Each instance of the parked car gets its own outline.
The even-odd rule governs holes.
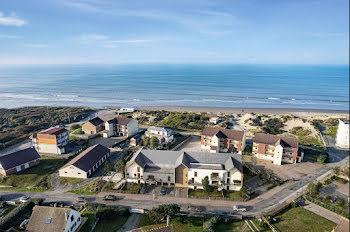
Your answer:
[[[188,207],[188,211],[192,212],[199,213],[202,211],[200,207],[198,206],[189,205]]]
[[[77,197],[77,200],[76,201],[81,203],[85,203],[86,201],[87,200],[83,197]]]
[[[163,195],[165,195],[167,191],[167,188],[164,186],[162,186],[160,190],[160,194]]]
[[[103,200],[108,201],[113,201],[117,200],[117,197],[114,195],[105,195],[103,198]]]
[[[245,212],[247,211],[246,207],[238,205],[234,205],[233,208],[234,211]]]
[[[19,227],[21,228],[19,229],[25,229],[27,225],[28,224],[30,219],[26,219],[23,221],[22,222]]]
[[[31,197],[23,196],[22,196],[19,201],[23,203],[28,201],[30,198]]]

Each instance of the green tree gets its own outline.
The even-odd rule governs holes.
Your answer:
[[[307,188],[308,192],[312,197],[316,197],[319,193],[322,186],[322,184],[318,182],[319,183],[315,184],[312,182],[310,182]]]
[[[116,171],[117,172],[121,172],[123,173],[125,169],[126,161],[127,160],[122,159],[118,159],[115,161],[114,168]]]
[[[150,142],[150,138],[149,137],[145,137],[143,140],[143,146],[147,146],[145,147],[149,146]]]
[[[175,215],[180,211],[180,207],[176,204],[164,204],[152,209],[152,210],[148,212],[148,215],[151,221],[155,223],[160,223],[164,220],[165,220],[168,215],[170,216],[170,217]]]
[[[346,200],[342,198],[337,201],[337,205],[340,207],[345,208],[346,204]]]
[[[209,192],[210,191],[209,180],[208,176],[206,176],[202,179],[202,183],[204,192]]]
[[[112,171],[112,166],[108,160],[106,160],[104,170],[104,174],[107,175]]]
[[[318,156],[317,159],[317,163],[322,164],[324,164],[325,163],[327,159],[327,155],[323,154],[322,154]]]
[[[157,137],[153,136],[152,138],[151,136],[150,143],[150,147],[153,149],[157,148],[159,144],[159,141]]]
[[[272,134],[281,134],[283,131],[280,129],[284,127],[284,123],[280,119],[276,118],[271,118],[273,119],[269,119],[264,122],[264,126],[263,129],[265,133]]]

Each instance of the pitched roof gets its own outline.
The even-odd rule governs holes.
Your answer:
[[[108,148],[100,144],[96,144],[96,145],[90,147],[85,150],[61,168],[61,169],[69,166],[72,165],[86,172],[90,170],[98,161],[110,151]]]
[[[276,135],[260,133],[256,133],[254,137],[253,142],[257,143],[261,143],[265,144],[272,145],[276,146],[280,144],[283,147],[287,147],[298,148],[298,139],[294,137],[285,137]]]
[[[41,157],[40,156],[37,151],[33,148],[28,148],[16,152],[5,155],[0,157],[0,163],[4,170],[8,170],[17,166],[33,160],[39,159]]]
[[[169,134],[169,135],[172,134],[173,131],[170,129],[162,127],[158,127],[152,126],[148,128],[147,131],[151,131],[152,129],[152,131],[163,132]]]
[[[89,122],[95,126],[97,126],[104,123],[104,122],[101,118],[97,117],[94,118],[88,121]]]
[[[68,130],[62,127],[53,127],[46,129],[39,132],[38,134],[47,134],[58,135],[62,133],[67,132]]]
[[[67,223],[66,217],[66,213],[70,214],[70,213],[72,209],[66,208],[55,207],[41,206],[35,206],[33,209],[32,216],[31,214],[30,220],[26,228],[26,231],[31,232],[60,232],[64,231],[65,228]],[[46,223],[48,219],[51,223]]]
[[[213,136],[219,134],[217,135],[222,136],[218,138],[227,138],[233,140],[242,141],[244,136],[244,131],[235,130],[222,128],[220,127],[205,127],[203,130],[202,134],[206,136]],[[222,133],[219,133],[220,132]]]
[[[181,164],[183,164],[188,167],[194,166],[198,168],[201,164],[205,164],[206,169],[213,165],[221,165],[222,169],[229,170],[233,167],[237,168],[238,170],[242,171],[242,156],[239,154],[217,153],[197,152],[170,151],[162,150],[151,150],[141,149],[136,153],[128,163],[129,164],[135,162],[142,167],[150,166],[154,167],[167,168],[175,168]],[[217,169],[217,167],[214,168]]]
[[[116,117],[117,123],[118,124],[122,125],[126,125],[133,119],[131,118],[126,118],[120,117]]]

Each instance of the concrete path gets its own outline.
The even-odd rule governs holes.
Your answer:
[[[342,218],[343,217],[329,210],[315,204],[311,202],[305,202],[307,203],[303,206],[302,207],[316,214],[325,218],[338,224],[341,220]]]
[[[128,219],[121,229],[118,230],[118,232],[125,232],[136,229],[138,228],[137,224],[138,225],[140,215],[138,214],[132,214]]]

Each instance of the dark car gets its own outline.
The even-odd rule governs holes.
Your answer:
[[[114,195],[105,195],[103,198],[103,200],[108,201],[113,201],[117,200],[117,197]]]
[[[163,195],[165,195],[167,191],[167,188],[164,186],[162,186],[160,190],[160,194]]]
[[[87,200],[83,197],[78,197],[76,201],[81,203],[85,203],[86,201]]]

